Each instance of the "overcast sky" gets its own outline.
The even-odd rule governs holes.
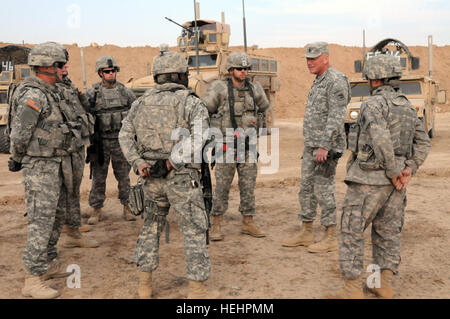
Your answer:
[[[389,37],[398,39],[408,45],[427,45],[427,35],[433,35],[433,42],[438,45],[450,45],[450,1],[446,0],[254,0],[245,0],[248,45],[256,44],[260,47],[303,47],[309,42],[316,41],[361,46],[363,28],[366,34],[366,45],[372,46],[382,39]],[[126,2],[117,0],[42,0],[38,1],[23,0],[19,1],[2,1],[0,9],[2,16],[0,22],[1,42],[36,43],[47,41],[55,41],[67,44],[77,43],[82,46],[95,42],[99,44],[113,44],[121,46],[158,46],[161,42],[176,46],[176,38],[181,32],[180,28],[164,19],[166,16],[180,23],[194,19],[194,0],[131,0]],[[225,13],[225,22],[231,25],[231,45],[243,45],[242,0],[200,0],[200,18],[221,21],[221,11]]]

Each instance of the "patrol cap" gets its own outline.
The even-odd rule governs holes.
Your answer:
[[[328,54],[328,43],[324,42],[313,42],[315,43],[311,43],[306,46],[306,52],[304,57],[309,58],[316,58],[323,54]]]

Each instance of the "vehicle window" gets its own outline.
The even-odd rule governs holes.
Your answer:
[[[351,90],[351,96],[354,97],[360,97],[369,96],[369,91],[368,84],[355,84],[357,85],[352,85]]]
[[[402,82],[400,85],[400,89],[404,95],[415,95],[422,94],[420,82]]]
[[[259,71],[259,59],[253,58],[252,57],[251,65],[252,63],[251,69],[255,71]]]
[[[21,78],[25,78],[30,76],[30,69],[26,68],[21,68]]]
[[[277,62],[272,60],[270,62],[270,71],[273,72],[277,72]]]
[[[0,104],[6,104],[7,102],[7,92],[0,92]]]
[[[209,39],[207,40],[211,43],[213,43],[217,42],[217,35],[216,33],[212,33],[208,35]]]
[[[269,64],[268,60],[261,60],[261,71],[268,71],[269,69]]]
[[[217,54],[212,54],[210,55],[199,55],[199,65],[200,67],[207,66],[215,66],[216,64],[217,58]],[[189,62],[188,60],[189,67],[196,67],[196,57],[194,54],[193,56],[189,56]]]
[[[8,71],[3,71],[0,75],[0,81],[9,81],[10,79],[10,72]]]

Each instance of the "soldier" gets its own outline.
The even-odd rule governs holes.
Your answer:
[[[102,208],[105,200],[106,184],[106,179],[108,174],[109,162],[111,162],[115,177],[118,182],[118,188],[119,192],[118,197],[123,207],[123,218],[128,221],[134,221],[135,219],[128,206],[129,186],[130,186],[129,175],[130,167],[121,150],[118,139],[118,135],[121,127],[121,123],[136,98],[132,91],[116,80],[116,74],[121,70],[112,56],[102,56],[96,62],[96,71],[102,81],[94,84],[86,93],[92,112],[96,118],[96,126],[92,146],[88,148],[87,162],[91,162],[92,187],[89,196],[89,205],[93,208],[88,220],[88,224],[95,225],[101,218],[103,213]]]
[[[316,42],[308,45],[306,49],[307,66],[310,72],[316,76],[308,96],[303,125],[304,147],[302,159],[299,199],[301,207],[299,218],[302,223],[301,231],[293,237],[284,241],[282,245],[287,247],[308,246],[308,251],[312,253],[328,252],[337,250],[338,246],[336,235],[336,228],[337,220],[336,216],[335,183],[336,168],[338,160],[346,148],[346,138],[344,124],[346,113],[346,107],[351,98],[349,81],[346,76],[329,65],[328,44],[324,42]],[[320,224],[326,228],[326,234],[319,242],[315,243],[312,227],[317,211],[318,203],[321,208]]]
[[[221,130],[222,135],[226,137],[227,129],[232,131],[258,129],[257,124],[259,114],[264,113],[270,106],[269,102],[262,87],[258,82],[252,83],[247,76],[251,65],[249,58],[244,52],[232,52],[227,59],[226,65],[229,75],[226,79],[216,81],[209,87],[203,100],[211,116],[211,125]],[[250,160],[250,148],[246,144],[245,157],[239,163],[236,157],[234,161],[229,159],[219,162],[216,158],[215,171],[216,184],[212,210],[212,226],[210,236],[211,240],[216,241],[224,240],[221,228],[222,216],[227,210],[230,189],[236,170],[239,178],[238,182],[240,193],[240,205],[239,210],[243,217],[242,233],[257,237],[265,237],[264,233],[256,226],[253,220],[255,213],[255,197],[254,192],[257,174],[257,165],[256,160]],[[223,141],[223,156],[229,158],[226,153],[236,151],[237,139]]]
[[[185,257],[189,282],[189,291],[188,298],[218,298],[218,294],[207,292],[204,283],[210,276],[210,261],[206,247],[206,235],[208,223],[202,191],[200,185],[200,164],[196,163],[183,164],[175,151],[177,145],[192,146],[192,155],[202,153],[202,133],[209,128],[208,114],[204,105],[195,94],[187,89],[188,81],[188,65],[183,55],[175,52],[167,52],[168,48],[161,48],[161,54],[154,58],[153,73],[156,85],[150,89],[134,103],[128,115],[124,120],[119,136],[119,141],[125,156],[139,177],[139,181],[142,185],[144,196],[144,225],[138,238],[135,253],[135,260],[139,270],[139,298],[150,298],[152,291],[152,272],[158,267],[159,259],[158,253],[160,235],[165,225],[169,207],[173,206],[178,218],[178,224],[184,239]],[[175,129],[186,129],[192,135],[179,143],[170,138]],[[201,130],[194,132],[194,122],[199,123]],[[194,143],[194,134],[198,134],[197,138],[201,143]]]
[[[82,144],[80,124],[70,121],[71,117],[61,106],[61,97],[55,83],[62,80],[62,69],[67,60],[62,45],[54,42],[47,42],[33,47],[28,57],[28,63],[37,74],[27,78],[17,87],[12,98],[11,109],[11,157],[8,164],[11,171],[23,170],[23,174],[28,221],[27,241],[23,257],[23,263],[26,271],[25,284],[22,293],[25,297],[42,298],[55,298],[60,295],[58,291],[47,286],[45,280],[70,274],[61,272],[56,248],[64,218],[67,196],[73,192],[73,179],[72,154],[78,152]]]
[[[363,269],[364,243],[364,231],[372,222],[372,237],[373,263],[381,268],[381,287],[368,289],[378,296],[386,298],[393,298],[392,275],[397,274],[400,261],[400,241],[406,203],[406,185],[426,158],[430,150],[430,140],[425,132],[422,120],[417,117],[417,112],[405,96],[395,89],[395,80],[401,78],[402,70],[398,58],[388,55],[379,55],[368,60],[364,72],[365,78],[369,80],[371,95],[361,106],[361,110],[357,123],[349,132],[349,148],[353,153],[347,165],[348,169],[345,181],[348,187],[344,202],[341,223],[341,241],[339,249],[339,260],[341,271],[345,281],[345,287],[330,295],[329,298],[364,298],[360,280]]]
[[[65,114],[69,117],[69,121],[76,123],[81,126],[81,145],[77,151],[71,153],[73,186],[73,192],[68,194],[66,201],[66,213],[65,224],[61,232],[67,233],[67,239],[62,246],[69,248],[76,247],[83,247],[94,248],[100,246],[96,241],[82,236],[80,232],[84,232],[89,231],[91,226],[87,225],[81,226],[80,197],[80,190],[85,164],[85,145],[89,145],[89,137],[93,134],[94,126],[94,118],[88,111],[89,107],[87,99],[72,83],[68,76],[68,66],[66,62],[62,70],[62,83],[56,83],[61,92],[61,107]],[[64,49],[67,62],[69,59],[69,55],[66,49]]]

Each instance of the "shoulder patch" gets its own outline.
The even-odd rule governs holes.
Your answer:
[[[35,101],[33,99],[29,98],[26,104],[28,106],[38,112],[40,111],[41,107],[41,105]]]

